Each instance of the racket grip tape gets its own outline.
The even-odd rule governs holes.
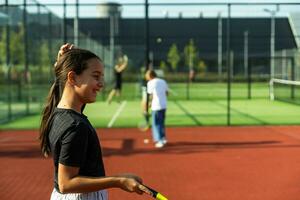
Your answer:
[[[147,186],[143,185],[148,191],[143,190],[144,192],[150,195],[158,200],[168,200],[167,198],[160,193],[153,189]]]

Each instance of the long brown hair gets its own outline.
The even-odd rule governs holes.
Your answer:
[[[45,106],[42,112],[42,117],[39,132],[39,137],[41,149],[45,157],[49,156],[50,150],[50,146],[48,137],[51,126],[52,118],[52,114],[55,108],[58,104],[61,98],[62,92],[65,86],[67,78],[67,74],[71,71],[74,71],[78,75],[82,73],[87,67],[88,60],[94,58],[101,60],[98,56],[91,52],[86,50],[78,49],[71,49],[63,54],[59,59],[54,67],[55,76],[55,80],[51,87],[46,100]],[[83,112],[84,107],[83,105],[82,110]]]

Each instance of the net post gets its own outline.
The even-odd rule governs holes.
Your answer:
[[[269,92],[270,100],[273,101],[274,99],[274,81],[272,77],[269,83]]]
[[[292,81],[295,81],[295,69],[294,60],[292,57],[291,62],[291,66],[292,64],[291,68],[292,66],[291,74],[292,72]],[[295,97],[295,86],[293,83],[291,86],[291,99],[294,99]]]
[[[252,85],[251,75],[252,71],[251,73],[252,69],[251,71],[251,63],[249,66],[247,63],[247,79],[248,85],[247,83],[248,87],[248,99],[251,99],[251,83]],[[248,60],[247,61],[248,63]]]

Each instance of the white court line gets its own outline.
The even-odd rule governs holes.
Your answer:
[[[111,128],[117,118],[124,108],[127,102],[128,101],[123,101],[122,103],[115,114],[114,115],[108,124],[108,126],[106,127]]]

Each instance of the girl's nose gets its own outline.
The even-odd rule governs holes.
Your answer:
[[[103,81],[99,81],[97,85],[100,89],[104,87],[104,82]]]

